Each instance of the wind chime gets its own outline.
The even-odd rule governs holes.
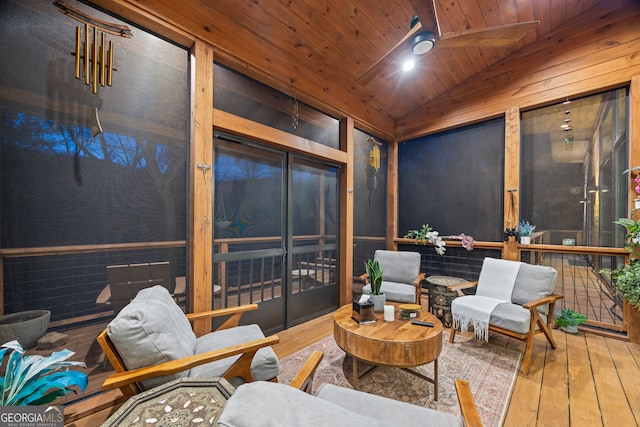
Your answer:
[[[108,49],[106,35],[107,34],[128,38],[132,38],[132,32],[127,26],[106,22],[90,16],[79,10],[74,8],[62,1],[55,1],[54,5],[58,7],[61,12],[83,24],[76,27],[75,50],[72,54],[75,58],[75,78],[80,80],[83,76],[86,85],[92,85],[93,93],[97,94],[99,85],[103,87],[107,85],[112,86],[114,66],[113,60],[114,54],[114,44],[112,40],[108,40]]]
[[[374,138],[370,136],[365,140],[373,146],[369,153],[369,163],[372,168],[377,172],[380,167],[380,150],[378,146],[383,145]]]
[[[75,51],[71,53],[75,58],[75,78],[79,80],[83,78],[86,85],[91,85],[93,94],[97,94],[99,86],[112,86],[113,80],[113,72],[118,70],[114,67],[114,44],[112,40],[107,41],[107,34],[128,38],[132,38],[132,32],[127,26],[106,22],[90,16],[62,1],[55,1],[54,5],[59,8],[60,12],[78,21],[83,25],[76,26]],[[93,138],[103,132],[98,116],[98,110],[95,106],[90,117],[90,133]]]

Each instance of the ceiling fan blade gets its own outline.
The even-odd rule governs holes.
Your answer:
[[[392,63],[398,60],[401,56],[406,55],[411,52],[411,40],[415,34],[421,31],[423,27],[419,21],[398,43],[383,56],[360,75],[355,81],[364,85],[368,84],[373,78],[377,74]]]
[[[540,21],[530,21],[521,23],[509,24],[491,27],[453,32],[442,34],[440,40],[436,42],[436,47],[441,48],[460,48],[483,47],[508,47],[517,42],[540,23]]]
[[[417,17],[425,30],[430,31],[436,35],[436,41],[441,37],[441,33],[436,11],[434,1],[432,0],[409,0]]]

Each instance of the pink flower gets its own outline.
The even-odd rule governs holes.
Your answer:
[[[468,251],[474,250],[473,249],[474,245],[474,241],[473,237],[466,235],[463,233],[459,235],[446,236],[445,238],[450,239],[460,240],[461,242],[462,247],[463,247]]]
[[[636,183],[635,189],[636,193],[640,195],[640,175],[638,175],[634,180]]]

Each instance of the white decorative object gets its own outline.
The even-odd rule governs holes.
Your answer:
[[[520,239],[522,244],[530,244],[530,242],[531,236],[521,236]]]
[[[384,305],[384,320],[387,321],[393,321],[395,317],[394,308],[394,306],[392,305]]]

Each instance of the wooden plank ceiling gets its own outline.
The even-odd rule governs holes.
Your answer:
[[[429,10],[427,0],[195,0],[186,2],[167,0],[121,0],[135,5],[184,29],[212,45],[220,62],[317,107],[332,106],[334,116],[349,115],[368,124],[383,135],[393,136],[396,121],[518,50],[545,37],[549,33],[605,0],[434,0],[440,34],[534,21],[540,21],[517,42],[505,47],[483,47],[483,39],[476,37],[472,47],[444,47],[446,40],[437,40],[434,49],[420,57],[415,68],[409,72],[402,72],[399,67],[405,55],[393,55],[396,59],[385,64],[374,65],[400,44],[402,53],[407,51],[409,42],[403,40],[411,30],[411,22],[417,8]],[[437,34],[437,28],[427,28]]]

